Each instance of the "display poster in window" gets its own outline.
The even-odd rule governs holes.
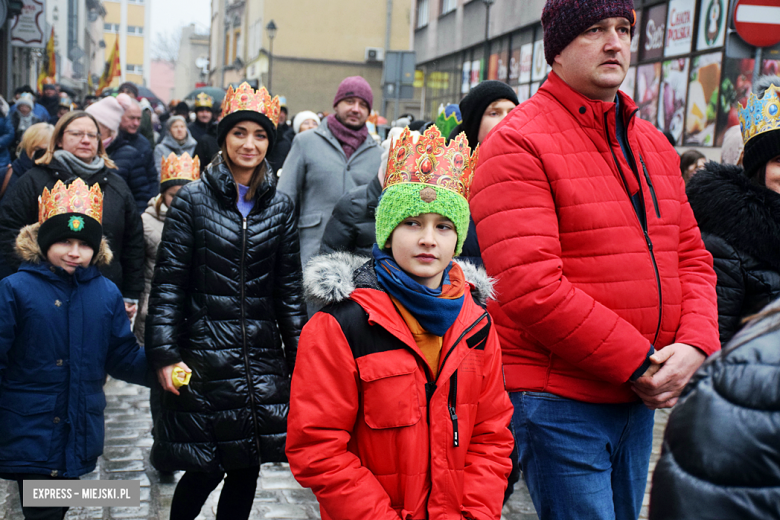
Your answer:
[[[696,0],[672,0],[669,2],[666,34],[666,42],[664,54],[666,57],[679,55],[691,52],[693,37],[694,16]]]
[[[631,43],[630,52],[631,50],[631,58],[630,60],[632,64],[636,64],[638,60],[638,56],[640,37],[640,29],[642,26],[641,22],[642,18],[642,11],[636,11],[636,19],[634,27],[634,34]]]
[[[739,59],[727,58],[724,63],[719,95],[720,101],[716,131],[715,146],[721,146],[726,132],[729,128],[739,125],[738,113],[739,105],[746,106],[748,97],[752,90],[752,76],[754,65],[754,59]],[[780,60],[763,60],[761,75],[777,75],[780,70]]]
[[[620,90],[633,99],[635,90],[637,71],[635,65],[628,68],[626,76],[623,82],[620,87]]]
[[[488,80],[497,80],[498,78],[499,61],[499,57],[498,53],[494,54],[491,54],[489,58],[487,77]]]
[[[517,92],[518,100],[521,103],[528,100],[531,96],[530,91],[530,84],[525,84],[517,87],[516,94]]]
[[[697,50],[704,50],[713,48],[723,46],[725,39],[727,12],[728,0],[703,0],[700,7],[697,46]]]
[[[662,81],[660,85],[659,97],[658,120],[657,127],[663,132],[668,132],[674,137],[675,145],[680,145],[683,132],[689,63],[689,58],[680,58],[662,62]]]
[[[520,73],[520,69],[521,49],[515,49],[511,54],[509,68],[509,80],[510,84],[515,85],[519,83]],[[529,72],[530,70],[530,63],[529,65]]]
[[[642,27],[639,51],[640,59],[642,61],[663,57],[665,28],[667,8],[666,4],[660,4],[644,11],[642,22]]]
[[[461,94],[465,94],[469,92],[470,88],[471,74],[471,61],[465,61],[462,66],[462,75]]]
[[[482,66],[481,60],[474,60],[471,65],[471,69],[470,88],[473,88],[479,84],[481,80],[481,64]]]
[[[543,40],[539,40],[535,42],[534,41],[533,56],[532,77],[530,78],[534,81],[539,81],[543,79],[547,73],[547,64],[544,53],[544,44]]]
[[[498,54],[498,80],[503,82],[508,83],[508,71],[507,71],[509,59],[509,51],[507,47]]]
[[[715,127],[718,110],[722,52],[718,52],[694,57],[691,61],[684,140],[684,145],[701,146],[713,146],[715,141]]]
[[[541,82],[534,82],[530,84],[530,95],[529,97],[534,95],[537,92],[541,85]]]
[[[661,62],[642,65],[637,67],[636,92],[635,102],[639,109],[639,117],[652,123],[655,125],[657,121],[658,105],[658,100],[661,77]]]
[[[533,58],[533,53],[534,43],[529,43],[521,46],[520,51],[520,64],[519,83],[527,83],[531,81],[531,77]]]

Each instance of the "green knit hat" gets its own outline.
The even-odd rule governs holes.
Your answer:
[[[447,146],[437,127],[433,124],[416,142],[407,127],[390,149],[384,188],[376,213],[376,241],[380,248],[384,248],[393,231],[404,219],[428,213],[437,213],[453,221],[458,238],[454,256],[460,255],[468,232],[470,216],[468,200],[474,168],[477,161],[477,150],[471,155],[465,134],[461,133]]]

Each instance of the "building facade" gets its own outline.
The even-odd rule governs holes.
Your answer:
[[[726,53],[730,0],[634,0],[638,19],[632,44],[631,66],[621,89],[634,99],[640,110],[639,115],[673,138],[677,146],[702,148],[705,152],[721,145],[725,131],[738,123],[737,103],[745,104],[751,85],[754,60],[750,58],[729,58]],[[440,106],[458,102],[473,86],[486,79],[501,80],[513,87],[522,101],[533,95],[550,70],[544,57],[543,34],[540,19],[545,0],[494,0],[416,0],[414,46],[417,54],[421,79],[422,114],[430,118],[435,117]],[[761,67],[761,74],[776,74],[780,68],[780,51],[773,49],[765,52]],[[718,158],[714,149],[707,156]]]
[[[226,86],[230,83],[248,79],[258,85],[271,86],[272,93],[285,96],[291,114],[305,109],[331,111],[333,97],[340,81],[347,76],[358,75],[365,77],[372,86],[374,93],[374,108],[381,111],[383,105],[381,83],[384,50],[388,39],[387,28],[390,20],[389,42],[391,50],[411,50],[411,24],[414,0],[375,1],[355,0],[336,0],[325,2],[318,0],[213,0],[210,51],[210,81],[212,85]],[[272,41],[266,28],[272,20],[278,29]]]
[[[175,82],[172,95],[172,99],[182,99],[200,84],[205,84],[208,78],[209,46],[209,35],[199,33],[195,25],[191,24],[182,28],[178,58],[175,64]]]
[[[148,86],[151,71],[150,26],[150,0],[102,0],[106,13],[104,21],[104,35],[105,47],[107,55],[114,47],[116,40],[119,40],[121,71],[121,76],[114,79],[110,86],[115,87],[126,81],[130,81],[138,85]]]

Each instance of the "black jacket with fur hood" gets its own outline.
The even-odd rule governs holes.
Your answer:
[[[721,346],[725,345],[741,327],[743,318],[756,313],[772,301],[780,297],[780,194],[751,182],[740,167],[709,162],[702,171],[693,176],[687,187],[687,195],[699,225],[706,248],[713,255],[714,265],[718,280],[717,287],[719,322]]]
[[[144,243],[142,222],[131,192],[123,180],[111,170],[105,169],[83,180],[90,186],[98,184],[104,196],[102,225],[104,235],[108,240],[115,258],[109,264],[100,268],[102,274],[117,285],[125,298],[138,299],[143,291]],[[19,179],[5,195],[0,206],[0,246],[7,262],[13,270],[17,270],[21,262],[14,250],[14,243],[22,227],[38,222],[38,199],[45,187],[51,190],[59,179],[67,185],[77,177],[55,159],[49,164],[35,166]]]

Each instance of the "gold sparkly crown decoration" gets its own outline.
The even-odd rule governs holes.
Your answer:
[[[98,184],[94,184],[90,189],[82,179],[78,178],[67,187],[62,181],[57,181],[51,191],[45,187],[39,199],[39,215],[38,222],[42,224],[49,219],[61,214],[78,213],[92,218],[102,224],[103,202],[103,195]]]
[[[478,157],[478,147],[471,153],[465,133],[461,133],[446,146],[445,139],[436,126],[432,125],[415,141],[407,126],[391,147],[389,154],[384,189],[399,183],[412,183],[425,184],[450,190],[469,200],[472,181]]]
[[[197,95],[195,103],[195,108],[213,108],[213,100],[210,96],[203,92],[202,92]]]
[[[278,95],[272,98],[264,86],[256,91],[245,81],[235,91],[231,85],[228,89],[223,103],[222,118],[239,111],[256,111],[266,116],[276,128],[278,122],[280,111],[280,103]]]
[[[198,157],[192,158],[187,152],[178,157],[172,152],[167,158],[163,157],[161,165],[161,175],[160,180],[161,184],[173,180],[181,180],[194,181],[200,179],[200,162]]]
[[[771,84],[760,100],[756,95],[751,93],[748,99],[746,107],[739,106],[739,119],[744,144],[754,137],[760,134],[776,130],[780,130],[780,95],[779,97],[780,87]]]

